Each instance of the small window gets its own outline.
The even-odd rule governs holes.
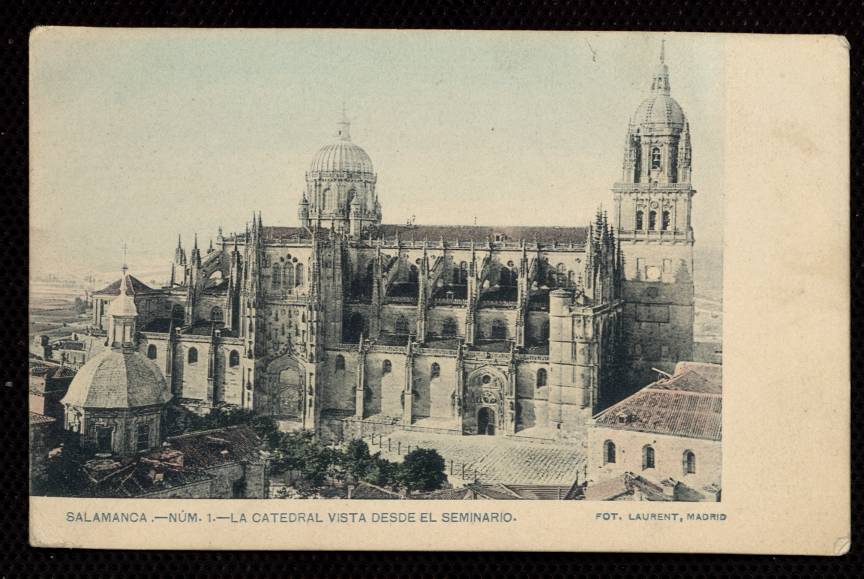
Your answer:
[[[390,360],[384,360],[382,366],[382,374],[386,375],[392,372],[392,364]]]
[[[647,445],[643,447],[643,462],[642,466],[643,470],[655,468],[655,451],[651,445]]]
[[[670,211],[664,210],[662,213],[662,219],[661,228],[665,231],[669,229],[671,222],[671,218]]]
[[[343,356],[341,355],[337,355],[335,359],[335,364],[334,364],[336,372],[337,371],[344,371],[345,369],[345,360]]]
[[[157,358],[157,349],[155,345],[151,344],[150,344],[147,349],[147,357],[152,360]]]
[[[238,350],[232,350],[229,355],[229,366],[234,367],[238,366],[240,362],[240,356]]]
[[[430,370],[430,379],[435,379],[439,377],[440,375],[440,365],[437,363],[432,363]]]
[[[650,211],[649,214],[649,220],[648,229],[652,231],[656,229],[656,221],[657,215],[656,211]]]
[[[294,272],[294,268],[292,264],[288,263],[284,266],[283,279],[283,287],[287,289],[290,292],[294,286],[294,281],[295,277]]]
[[[684,452],[683,459],[683,471],[685,475],[692,474],[696,474],[696,459],[695,454],[691,451],[688,450]]]
[[[442,335],[446,337],[455,337],[457,334],[457,322],[452,318],[446,318],[442,325]]]
[[[481,381],[483,385],[489,384],[491,381],[491,376],[487,374],[486,374],[482,376]]]
[[[282,271],[281,267],[278,263],[273,265],[272,270],[272,289],[278,289],[281,287],[282,279]]]
[[[612,464],[616,463],[616,445],[610,440],[604,441],[604,464]]]
[[[409,334],[409,325],[407,319],[403,316],[400,315],[396,320],[395,324],[395,328],[394,330],[396,334]]]
[[[496,319],[492,322],[491,333],[491,338],[495,340],[502,340],[506,339],[507,333],[506,326],[504,321],[500,319]]]
[[[661,168],[661,153],[659,148],[656,147],[652,149],[652,169],[656,170]]]
[[[546,369],[542,368],[537,371],[536,378],[536,387],[539,388],[545,387],[547,384],[547,373]]]
[[[136,445],[138,451],[144,451],[150,448],[150,426],[147,424],[139,424],[137,430],[137,438]]]
[[[645,292],[645,296],[648,298],[654,298],[658,297],[659,293],[659,291],[657,287],[650,287],[646,288]]]
[[[640,230],[642,230],[644,226],[644,212],[641,210],[637,210],[636,213],[636,222],[635,229]]]
[[[301,287],[304,283],[304,268],[303,264],[297,264],[295,272],[296,272],[295,279],[295,283],[296,287]]]
[[[188,352],[187,361],[188,359],[188,364],[196,364],[198,361],[198,352],[196,348],[190,348]]]
[[[218,306],[214,306],[211,310],[211,314],[210,317],[212,322],[217,323],[223,323],[223,313],[222,308]]]

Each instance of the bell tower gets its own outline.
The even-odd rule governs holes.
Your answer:
[[[677,361],[693,359],[694,292],[693,279],[693,230],[691,224],[692,199],[696,192],[691,185],[691,148],[689,124],[681,107],[672,96],[668,67],[665,61],[665,47],[661,47],[660,57],[652,76],[650,92],[631,119],[625,140],[623,178],[613,188],[615,225],[624,260],[623,297],[625,301],[623,325],[623,342],[628,385],[631,390],[643,386],[657,377],[655,369],[671,373]]]

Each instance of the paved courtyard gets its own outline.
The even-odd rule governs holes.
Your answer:
[[[492,484],[553,485],[570,486],[578,479],[584,479],[585,455],[581,446],[553,443],[544,443],[493,436],[463,436],[398,430],[382,437],[367,438],[371,452],[380,452],[387,459],[398,461],[410,450],[418,448],[434,448],[444,457],[450,482],[460,482],[463,464],[466,468],[465,482],[473,482],[475,471],[480,482]],[[450,470],[451,460],[455,469]]]

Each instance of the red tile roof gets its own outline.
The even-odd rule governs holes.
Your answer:
[[[127,295],[131,295],[141,293],[148,293],[160,291],[152,288],[145,284],[135,277],[129,274],[129,279],[131,283],[131,294],[129,289],[127,289]],[[121,280],[120,279],[97,291],[93,292],[93,295],[109,295],[114,296],[119,295]]]
[[[184,456],[184,465],[188,468],[206,468],[243,460],[256,460],[262,447],[262,442],[253,429],[247,425],[239,425],[231,427],[191,433],[168,438],[171,449],[181,451]]]
[[[583,227],[518,226],[484,226],[462,225],[413,225],[381,224],[378,229],[379,235],[389,239],[395,237],[398,231],[400,238],[404,240],[408,239],[436,241],[440,239],[447,241],[472,241],[484,243],[488,241],[495,241],[497,236],[502,236],[508,241],[521,241],[532,242],[536,239],[539,243],[584,243],[587,233],[587,228]]]
[[[29,414],[29,425],[44,424],[49,424],[56,421],[56,419],[51,417],[36,413],[31,411]]]
[[[718,368],[695,368],[679,364],[678,371],[673,377],[652,383],[636,393],[593,417],[595,425],[600,427],[705,439],[719,441],[722,436],[722,370]]]

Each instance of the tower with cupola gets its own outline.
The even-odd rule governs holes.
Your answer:
[[[692,359],[694,314],[692,200],[696,192],[691,185],[691,152],[690,127],[682,108],[671,95],[669,69],[665,61],[665,49],[661,47],[660,58],[652,77],[650,91],[630,121],[625,139],[623,177],[613,188],[615,225],[624,260],[623,296],[625,301],[623,335],[629,384],[636,387],[656,376],[656,369],[672,373],[677,361]]]
[[[377,177],[371,159],[364,149],[352,142],[349,122],[343,110],[342,120],[338,124],[334,142],[324,146],[317,153],[306,174],[306,190],[302,196],[298,212],[301,224],[306,227],[333,229],[338,232],[358,238],[368,227],[381,224],[381,209],[376,190]]]

